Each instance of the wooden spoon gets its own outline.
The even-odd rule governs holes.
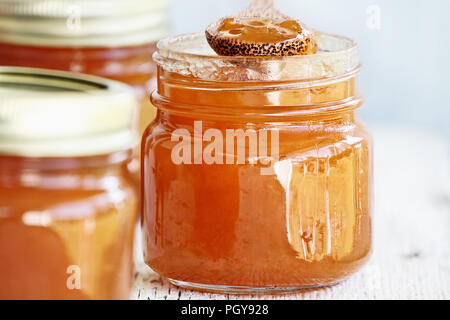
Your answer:
[[[292,18],[284,14],[277,10],[277,0],[252,0],[251,5],[246,9],[232,16],[224,18],[211,24],[206,31],[206,36],[209,44],[217,54],[225,56],[285,56],[313,54],[317,52],[317,45],[314,39],[314,32],[299,21]]]

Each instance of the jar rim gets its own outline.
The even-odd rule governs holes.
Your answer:
[[[339,77],[351,72],[360,67],[358,55],[358,46],[356,42],[349,38],[324,32],[316,31],[315,33],[319,48],[319,53],[312,55],[277,57],[271,56],[259,57],[237,56],[219,56],[210,48],[205,35],[201,33],[184,34],[160,40],[157,45],[157,51],[154,55],[154,59],[163,70],[189,77],[211,81],[269,81],[310,80]]]

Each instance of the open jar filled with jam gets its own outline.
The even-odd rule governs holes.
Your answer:
[[[138,134],[132,127],[133,116],[137,103],[133,91],[127,86],[120,83],[91,76],[82,76],[64,72],[12,67],[0,67],[0,292],[0,299],[129,299],[133,269],[133,239],[137,216],[138,194],[127,165],[132,160],[132,151],[138,142]]]
[[[338,283],[358,270],[367,260],[371,251],[372,146],[370,133],[357,116],[357,110],[364,102],[358,87],[359,62],[357,45],[350,39],[317,31],[312,48],[318,51],[312,54],[293,56],[218,56],[210,47],[204,34],[183,35],[161,41],[154,56],[159,68],[158,90],[153,95],[152,100],[158,111],[156,120],[147,128],[142,140],[142,221],[145,261],[153,269],[176,285],[201,290],[238,293],[247,292],[283,292]],[[232,34],[241,32],[233,25]]]
[[[0,0],[0,66],[19,66],[62,70],[95,75],[120,81],[133,86],[141,103],[140,114],[135,124],[143,131],[154,118],[156,109],[149,103],[148,94],[156,88],[156,68],[152,60],[156,41],[168,35],[168,0],[117,0],[113,1],[95,0],[62,0],[58,1],[48,0],[37,1],[21,0]]]

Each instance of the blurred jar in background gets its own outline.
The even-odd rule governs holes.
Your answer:
[[[131,128],[136,101],[133,91],[121,83],[90,76],[77,76],[70,73],[24,68],[0,67],[0,178],[0,299],[128,299],[132,282],[133,262],[132,258],[134,231],[137,215],[137,191],[127,167],[138,140],[137,132]]]
[[[134,87],[141,102],[141,108],[138,123],[141,133],[153,119],[156,113],[148,98],[148,93],[155,88],[155,66],[152,60],[152,55],[155,49],[155,42],[168,34],[168,0],[116,0],[112,1],[98,0],[44,0],[40,1],[18,0],[0,0],[0,65],[9,66],[18,66],[55,69],[96,75],[124,82]]]

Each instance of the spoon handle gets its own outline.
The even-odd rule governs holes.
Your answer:
[[[277,0],[252,0],[249,9],[253,9],[254,10],[256,9],[260,11],[264,11],[275,10],[277,7]]]
[[[289,16],[285,15],[277,10],[277,6],[278,0],[252,0],[252,1],[249,7],[233,16],[238,17],[257,18],[281,19],[289,19]]]

